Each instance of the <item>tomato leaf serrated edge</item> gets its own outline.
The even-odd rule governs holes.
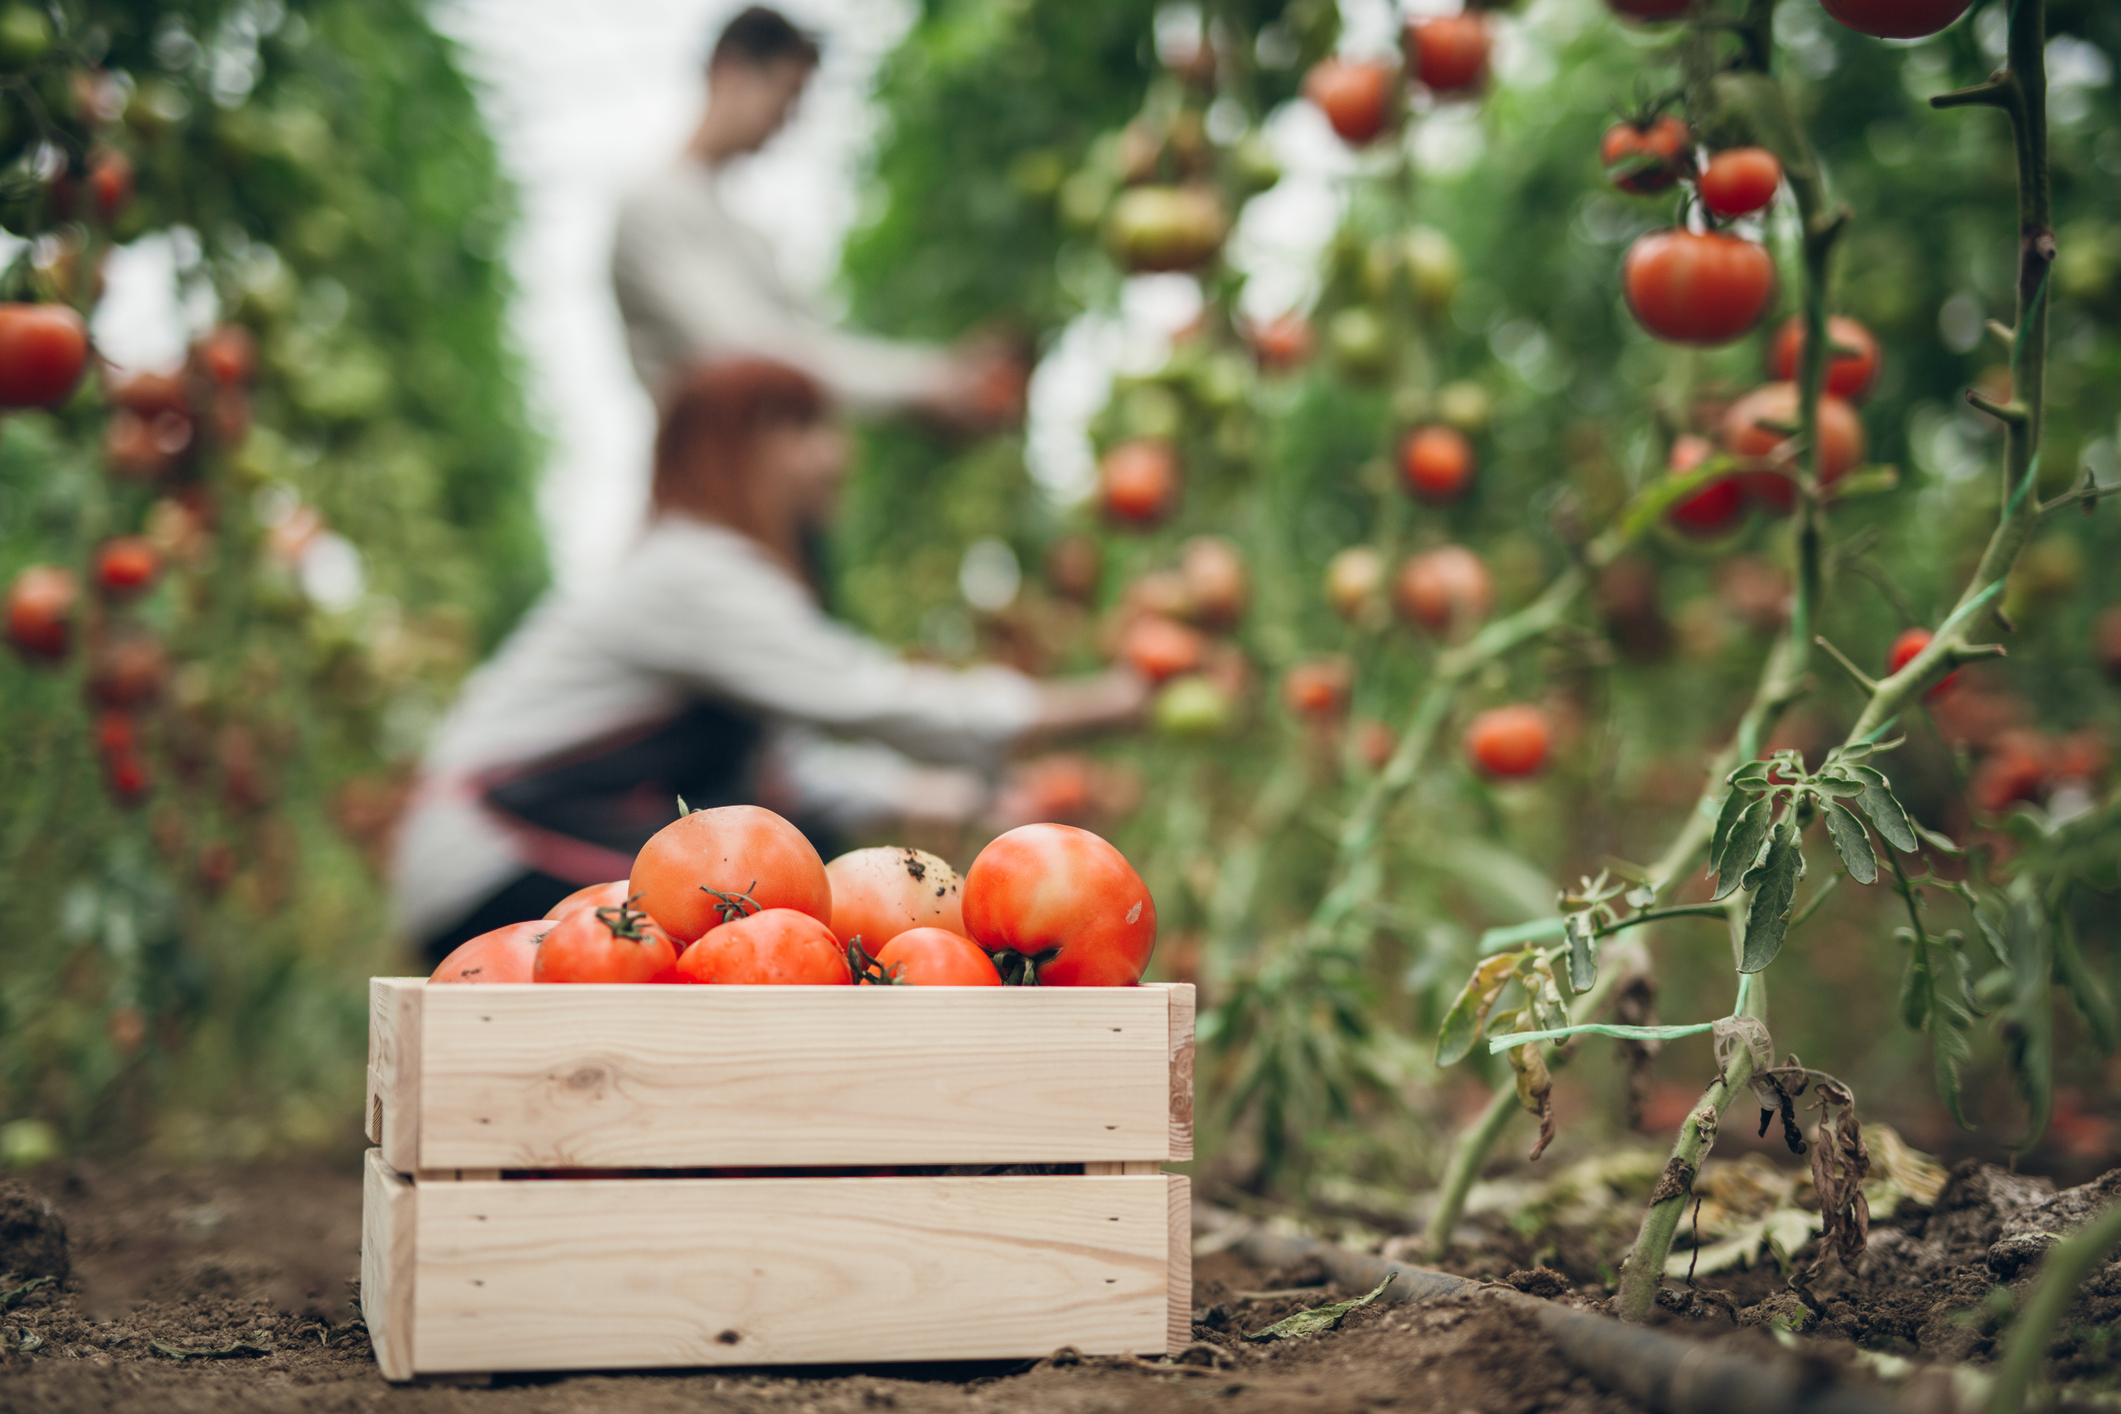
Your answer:
[[[1865,788],[1859,800],[1862,810],[1886,841],[1901,853],[1915,853],[1919,848],[1919,842],[1906,811],[1891,790],[1888,778],[1874,768],[1863,766],[1848,766],[1848,773],[1864,783]]]
[[[1850,877],[1865,885],[1873,884],[1878,876],[1878,863],[1864,826],[1849,809],[1837,799],[1825,803],[1825,815],[1829,835]]]
[[[1723,852],[1715,862],[1719,881],[1710,901],[1720,901],[1736,890],[1752,866],[1769,834],[1772,821],[1772,797],[1762,797],[1752,802],[1741,815],[1726,839]]]
[[[1797,843],[1794,827],[1786,821],[1775,832],[1762,865],[1747,874],[1747,883],[1754,891],[1738,970],[1742,973],[1757,973],[1767,967],[1778,954],[1786,933],[1797,883],[1802,874],[1802,852]]]

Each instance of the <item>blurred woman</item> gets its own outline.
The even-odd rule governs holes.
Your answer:
[[[809,552],[830,520],[848,464],[848,444],[815,382],[778,363],[743,360],[705,366],[679,382],[656,439],[651,527],[617,570],[593,590],[549,593],[486,666],[475,672],[426,754],[422,780],[398,836],[394,874],[400,924],[436,957],[489,928],[540,916],[573,889],[626,876],[639,845],[677,816],[679,797],[694,808],[749,802],[775,808],[817,835],[889,817],[967,820],[984,807],[989,776],[1012,745],[1033,734],[1117,725],[1139,714],[1148,689],[1127,670],[1043,683],[998,666],[959,671],[910,663],[823,614]]]

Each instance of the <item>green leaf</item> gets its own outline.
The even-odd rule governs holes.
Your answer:
[[[2014,1147],[2021,1153],[2033,1147],[2046,1132],[2052,1112],[2053,1016],[2048,994],[2053,971],[2052,930],[2025,877],[2014,882],[2004,930],[2013,987],[2011,999],[2000,1015],[1999,1026],[2020,1095],[2030,1109],[2027,1132]]]
[[[1735,824],[1725,842],[1724,852],[1714,862],[1719,881],[1710,901],[1718,901],[1735,891],[1758,856],[1772,825],[1772,797],[1761,797],[1748,806]]]
[[[1765,761],[1753,760],[1735,770],[1728,778],[1728,783],[1737,788],[1757,794],[1768,786],[1768,766]]]
[[[2066,914],[2059,919],[2053,937],[2054,981],[2068,993],[2102,1051],[2111,1054],[2121,1042],[2121,1019],[2117,1019],[2114,1004],[2097,977],[2087,965],[2078,946],[2073,926]]]
[[[1320,1306],[1293,1314],[1259,1331],[1246,1335],[1244,1339],[1254,1342],[1300,1339],[1337,1329],[1349,1313],[1376,1300],[1399,1275],[1395,1268],[1387,1272],[1379,1284],[1363,1296]]]
[[[1738,970],[1743,973],[1759,973],[1773,961],[1784,941],[1797,884],[1803,873],[1803,861],[1793,825],[1785,821],[1775,832],[1764,861],[1746,877],[1747,886],[1754,891]]]
[[[1884,775],[1873,768],[1861,766],[1850,766],[1849,773],[1863,782],[1866,788],[1858,801],[1873,825],[1887,842],[1902,853],[1915,853],[1919,847],[1912,823],[1903,807],[1891,791],[1889,782]]]
[[[1901,989],[1900,1008],[1902,1019],[1911,1029],[1929,1032],[1932,1045],[1938,1095],[1960,1127],[1969,1127],[1964,1115],[1959,1071],[1971,1054],[1967,1033],[1971,1024],[1972,1000],[1966,980],[1961,935],[1949,933],[1942,942],[1926,941],[1909,928],[1900,928],[1895,935],[1911,949]]]
[[[1877,860],[1863,825],[1848,808],[1836,800],[1825,803],[1826,822],[1831,839],[1849,875],[1859,883],[1867,885],[1874,883],[1878,875]]]
[[[1864,783],[1838,775],[1822,775],[1812,779],[1808,784],[1817,793],[1823,796],[1844,799],[1860,797],[1866,788]]]
[[[1483,957],[1520,947],[1524,944],[1564,936],[1566,919],[1560,915],[1532,920],[1525,923],[1487,929],[1481,936],[1476,946],[1476,953]]]
[[[1914,829],[1920,840],[1930,848],[1950,858],[1962,858],[1965,850],[1949,837],[1915,822]]]
[[[1744,789],[1734,785],[1724,799],[1713,831],[1709,849],[1710,868],[1713,873],[1721,858],[1733,828],[1749,804],[1749,796]]]
[[[1568,947],[1567,968],[1570,985],[1577,993],[1588,991],[1597,979],[1597,941],[1593,935],[1593,919],[1588,913],[1570,914],[1565,924]]]
[[[1440,1029],[1437,1046],[1437,1065],[1444,1066],[1454,1064],[1468,1054],[1479,1038],[1498,999],[1516,971],[1522,954],[1505,953],[1481,961],[1445,1017]]]

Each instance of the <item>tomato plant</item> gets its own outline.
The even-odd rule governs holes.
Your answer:
[[[1913,39],[1937,33],[1950,25],[1969,9],[1972,0],[1821,0],[1822,8],[1837,21],[1861,33],[1880,38]]]
[[[1683,120],[1667,113],[1646,121],[1624,120],[1608,128],[1601,141],[1599,157],[1613,185],[1632,194],[1647,195],[1669,189],[1692,170],[1692,134]]]
[[[969,937],[991,953],[1012,954],[1029,963],[1041,985],[1080,986],[1130,985],[1139,979],[1149,960],[1157,935],[1156,905],[1140,877],[1116,847],[1089,831],[1062,824],[1041,823],[1022,826],[1001,835],[980,852],[965,876],[963,915]]]
[[[1108,451],[1100,463],[1102,502],[1107,513],[1119,523],[1148,524],[1163,518],[1174,509],[1180,490],[1180,470],[1175,451],[1167,442],[1151,439],[1124,442]]]
[[[1120,658],[1151,682],[1163,682],[1173,677],[1198,671],[1207,657],[1207,641],[1195,630],[1172,619],[1147,613],[1131,622],[1122,635],[1119,647]]]
[[[1770,383],[1755,389],[1733,403],[1721,423],[1724,447],[1738,456],[1767,457],[1782,454],[1789,444],[1799,411],[1797,387],[1789,383]],[[1847,402],[1827,394],[1817,404],[1818,444],[1815,450],[1815,472],[1822,486],[1831,485],[1864,460],[1867,439],[1861,418]],[[1786,477],[1770,472],[1754,472],[1744,478],[1752,495],[1775,513],[1788,513],[1794,504],[1795,490]]]
[[[832,887],[816,850],[796,827],[770,810],[749,804],[690,811],[654,835],[636,856],[628,881],[629,897],[680,945],[690,944],[731,916],[763,910],[794,910],[827,924],[832,916]]]
[[[1514,704],[1484,710],[1471,721],[1463,737],[1467,758],[1487,775],[1502,778],[1525,777],[1539,772],[1547,762],[1551,731],[1546,714],[1534,705]]]
[[[1847,316],[1835,315],[1827,319],[1826,328],[1831,349],[1824,383],[1826,393],[1851,402],[1860,401],[1869,390],[1878,373],[1880,353],[1876,339],[1863,324]],[[1776,381],[1793,382],[1805,343],[1801,318],[1793,317],[1777,328],[1770,348],[1769,369]]]
[[[77,583],[72,573],[53,565],[33,565],[21,571],[10,585],[4,603],[7,640],[15,650],[29,659],[52,661],[66,657],[73,639],[73,617],[79,595]]]
[[[96,587],[107,595],[121,598],[142,592],[152,585],[161,570],[161,556],[152,541],[143,536],[120,536],[107,541],[97,549],[94,568]]]
[[[1409,22],[1403,33],[1411,77],[1440,95],[1462,94],[1478,88],[1485,80],[1492,37],[1482,12],[1470,9],[1457,14]]]
[[[1716,152],[1703,167],[1698,178],[1698,189],[1704,205],[1716,215],[1728,218],[1749,215],[1765,209],[1773,200],[1782,180],[1781,163],[1771,151],[1758,147],[1741,147]]]
[[[1433,634],[1449,638],[1464,637],[1489,616],[1494,606],[1493,579],[1484,561],[1471,550],[1459,545],[1447,545],[1409,558],[1396,576],[1393,586],[1394,604],[1407,620]]]

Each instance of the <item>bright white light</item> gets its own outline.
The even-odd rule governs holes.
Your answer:
[[[365,588],[365,572],[360,551],[351,541],[327,529],[316,534],[304,548],[297,569],[297,577],[305,595],[322,609],[335,612],[349,609],[359,602]]]
[[[975,608],[987,612],[995,612],[1005,608],[1014,601],[1021,584],[1021,567],[1013,549],[1001,539],[989,537],[974,541],[964,553],[959,570],[959,586],[964,599]]]

